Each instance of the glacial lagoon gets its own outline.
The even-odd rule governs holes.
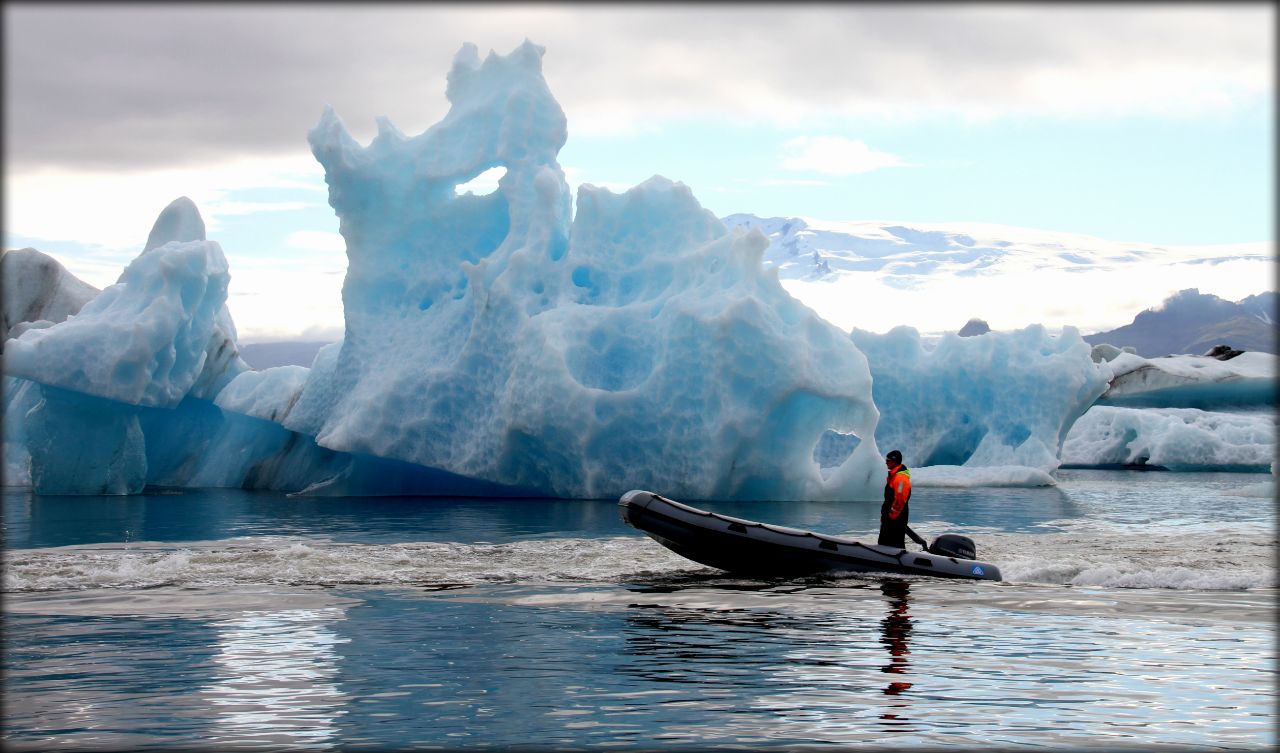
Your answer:
[[[615,500],[404,498],[292,498],[271,492],[154,489],[134,497],[44,497],[13,489],[4,493],[4,740],[10,749],[224,749],[257,746],[315,749],[496,748],[595,749],[746,747],[1263,749],[1275,745],[1275,507],[1272,499],[1231,493],[1267,477],[1251,474],[1060,470],[1056,488],[920,490],[912,501],[912,526],[927,536],[960,531],[976,539],[980,558],[999,563],[1007,581],[996,584],[863,574],[777,581],[736,579],[684,560],[620,522]],[[704,505],[742,517],[873,539],[878,504],[737,502]]]

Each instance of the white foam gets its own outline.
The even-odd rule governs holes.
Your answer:
[[[1004,580],[1011,582],[1116,588],[1146,588],[1224,591],[1277,587],[1275,566],[1276,540],[1273,533],[1261,531],[1256,525],[1185,533],[1146,535],[1136,532],[1041,534],[1034,535],[992,534],[981,538],[978,556],[999,563]]]
[[[612,581],[635,575],[699,567],[642,538],[545,539],[496,544],[486,543],[419,542],[384,545],[347,544],[324,540],[281,537],[255,537],[213,542],[190,542],[179,545],[156,543],[80,546],[6,551],[4,561],[4,590],[10,592],[61,590],[100,587],[136,589],[165,586],[216,587],[260,585],[412,585],[450,583],[559,582],[589,582]]]
[[[108,588],[133,590],[162,587],[239,589],[279,586],[368,586],[401,587],[527,583],[617,583],[714,571],[682,558],[647,538],[636,535],[604,538],[541,538],[502,543],[418,542],[391,544],[352,544],[320,538],[258,537],[176,544],[147,542],[124,544],[9,550],[4,555],[4,591],[12,593]],[[1035,584],[1224,591],[1275,587],[1275,534],[1256,525],[1145,536],[1126,532],[1008,533],[965,528],[977,541],[979,559],[999,565],[1006,582]]]

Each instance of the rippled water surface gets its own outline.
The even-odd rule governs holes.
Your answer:
[[[621,523],[613,501],[374,499],[317,500],[225,490],[112,498],[5,497],[3,705],[7,748],[222,749],[254,745],[318,748],[623,747],[980,747],[1262,749],[1275,743],[1275,513],[1273,500],[1232,494],[1261,477],[1239,474],[1178,474],[1066,471],[1058,488],[1021,490],[918,490],[912,501],[913,527],[930,537],[949,530],[971,534],[983,559],[999,564],[1007,582],[994,584],[868,575],[769,581],[735,579],[681,559]],[[878,505],[761,502],[704,506],[741,517],[873,539]]]

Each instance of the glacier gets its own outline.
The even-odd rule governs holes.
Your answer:
[[[307,140],[323,169],[348,256],[342,340],[320,349],[311,365],[253,370],[240,357],[227,300],[231,271],[191,200],[180,197],[160,213],[143,248],[114,285],[97,292],[32,253],[5,252],[4,481],[58,494],[131,494],[145,487],[247,487],[314,495],[422,494],[607,498],[644,486],[685,499],[879,499],[885,449],[902,449],[921,486],[1048,485],[1063,453],[1075,458],[1069,432],[1097,400],[1133,393],[1143,367],[1119,351],[1098,359],[1074,329],[1053,335],[1042,327],[943,338],[930,348],[911,327],[880,334],[840,330],[789,295],[764,257],[770,241],[757,229],[728,227],[700,205],[689,187],[657,175],[622,194],[583,184],[574,203],[557,156],[567,137],[567,120],[541,75],[543,49],[527,41],[505,57],[463,45],[448,74],[445,119],[415,137],[404,136],[385,118],[368,146],[357,144],[333,109],[327,107]],[[1195,369],[1193,381],[1225,383],[1251,359]],[[505,171],[490,195],[459,192],[473,178],[496,167]],[[1258,377],[1274,388],[1274,370]],[[1090,422],[1079,436],[1099,434]]]

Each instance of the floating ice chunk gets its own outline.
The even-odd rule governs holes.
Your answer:
[[[0,341],[15,337],[38,322],[37,328],[46,328],[63,321],[75,314],[90,300],[99,293],[98,289],[78,279],[53,258],[32,248],[4,251],[0,259],[0,318]]]
[[[4,367],[8,373],[45,384],[136,405],[176,405],[192,388],[204,367],[217,313],[225,301],[228,278],[226,261],[217,242],[171,243],[139,256],[125,269],[119,281],[85,304],[77,316],[47,329],[29,330],[6,346]]]
[[[1203,355],[1183,355],[1146,359],[1130,353],[1121,353],[1109,362],[1114,374],[1110,387],[1099,400],[1099,404],[1140,407],[1175,407],[1209,409],[1227,407],[1275,405],[1278,384],[1277,377],[1280,372],[1280,356],[1251,350],[1226,361]]]
[[[193,204],[185,198],[177,200],[162,212],[150,234],[147,248],[124,270],[116,284],[107,288],[80,307],[77,315],[48,327],[25,331],[5,348],[5,372],[49,385],[136,405],[174,406],[189,394],[210,399],[236,375],[249,369],[237,353],[235,328],[225,304],[229,275],[225,258],[218,243],[203,240],[203,224]]]
[[[1096,362],[1109,362],[1114,360],[1123,353],[1127,353],[1136,355],[1136,348],[1129,346],[1119,347],[1104,343],[1093,345],[1091,353],[1091,358]]]
[[[1140,409],[1103,406],[1092,407],[1071,429],[1063,446],[1062,459],[1064,464],[1084,466],[1154,466],[1172,470],[1262,471],[1267,469],[1276,457],[1276,415],[1274,411],[1243,413],[1209,412],[1196,409]]]
[[[1048,473],[1058,466],[1057,456],[1064,434],[1106,387],[1107,370],[1092,363],[1089,347],[1071,327],[1055,338],[1038,324],[1013,332],[990,332],[966,339],[950,332],[941,338],[932,351],[926,350],[916,329],[901,326],[882,335],[855,329],[850,336],[869,360],[873,381],[873,394],[881,415],[875,438],[880,450],[901,449],[910,468],[940,465],[987,466],[1028,466]]]

